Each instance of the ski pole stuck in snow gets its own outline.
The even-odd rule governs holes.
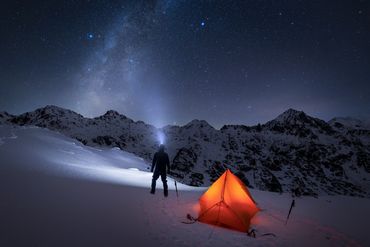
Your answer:
[[[289,217],[291,213],[292,209],[295,205],[295,200],[293,199],[290,207],[289,212],[287,216],[287,218],[285,224],[286,225],[287,225]]]

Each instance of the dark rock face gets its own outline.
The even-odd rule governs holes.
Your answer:
[[[211,182],[213,182],[217,180],[226,170],[227,169],[222,163],[218,161],[214,161],[213,165],[210,166],[207,172],[209,173]]]
[[[263,160],[261,161],[262,165],[269,169],[271,171],[280,171],[282,170],[281,161],[277,158],[273,160],[269,158],[265,160]]]
[[[190,185],[195,186],[199,186],[203,185],[203,183],[204,175],[201,173],[196,173],[192,172],[190,176],[191,180]]]
[[[257,184],[259,188],[263,188],[266,190],[274,192],[279,192],[279,193],[283,192],[282,187],[279,181],[274,175],[274,174],[267,169],[263,168],[257,171],[257,176],[256,174],[257,180],[256,184]]]
[[[98,136],[92,140],[94,142],[100,145],[102,145],[111,146],[114,142],[115,144],[115,138],[114,138],[110,136]]]
[[[134,121],[113,110],[107,111],[104,115],[94,118],[85,118],[79,114],[69,110],[53,106],[48,106],[17,116],[13,116],[5,112],[0,112],[0,124],[33,125],[51,129],[76,139],[86,145],[95,146],[118,147],[123,150],[133,153],[149,162],[158,148],[158,133],[162,132],[166,140],[166,147],[171,160],[171,175],[184,183],[195,186],[208,186],[218,178],[227,168],[236,174],[248,187],[277,192],[290,192],[296,195],[304,195],[317,196],[323,194],[339,194],[369,197],[370,171],[370,127],[358,120],[342,118],[337,118],[328,122],[308,116],[304,112],[290,109],[267,123],[254,126],[234,125],[225,125],[219,131],[203,120],[194,120],[183,126],[168,126],[158,129],[141,121]]]
[[[235,173],[235,174],[247,187],[252,188],[253,188],[253,187],[250,183],[248,179],[243,172],[238,171],[238,172]]]
[[[4,124],[8,122],[13,118],[14,118],[14,116],[10,114],[5,111],[1,111],[3,112],[0,112],[0,124]]]
[[[173,160],[171,167],[171,169],[180,171],[184,173],[189,173],[192,169],[197,161],[197,157],[195,153],[191,150],[186,148],[181,148],[177,153],[174,159]]]
[[[367,173],[370,173],[370,153],[365,152],[362,150],[360,150],[357,154],[357,166],[361,167],[365,167],[364,168]]]

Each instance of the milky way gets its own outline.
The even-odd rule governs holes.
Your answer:
[[[336,116],[349,116],[370,119],[370,58],[370,6],[366,1],[327,1],[323,2],[301,1],[92,1],[60,1],[56,2],[36,1],[9,1],[2,3],[1,13],[3,17],[0,26],[2,31],[0,73],[0,109],[19,114],[50,103],[69,108],[90,117],[99,115],[110,109],[114,109],[136,120],[142,120],[157,126],[169,124],[183,124],[195,118],[206,120],[216,127],[229,123],[254,124],[272,119],[288,108],[295,108],[326,120]]]

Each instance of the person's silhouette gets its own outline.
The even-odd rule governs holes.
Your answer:
[[[163,183],[164,195],[164,196],[168,197],[168,187],[166,178],[167,172],[168,171],[169,173],[170,169],[170,164],[168,155],[164,150],[165,147],[162,143],[159,147],[159,151],[155,153],[153,159],[152,163],[151,172],[154,170],[151,187],[151,189],[150,193],[153,194],[155,193],[156,184],[156,180],[161,176],[161,179]]]

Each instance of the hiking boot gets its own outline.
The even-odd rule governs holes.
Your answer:
[[[153,190],[150,191],[151,194],[155,194],[155,191]]]
[[[168,191],[166,189],[164,192],[164,196],[167,197],[168,197]]]

